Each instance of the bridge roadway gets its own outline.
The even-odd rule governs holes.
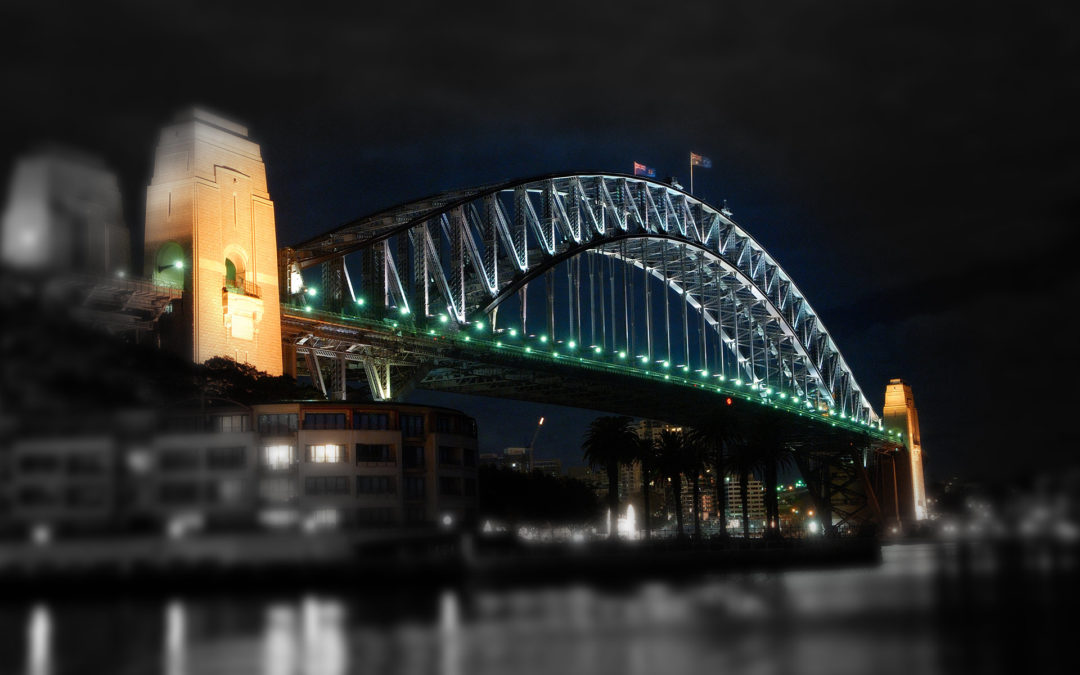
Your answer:
[[[846,430],[859,439],[859,445],[888,445],[900,442],[892,431],[819,408],[791,393],[688,370],[638,367],[627,353],[601,354],[563,340],[550,344],[534,336],[522,336],[512,329],[458,329],[453,322],[418,325],[407,318],[370,318],[282,304],[282,335],[286,350],[294,350],[298,370],[308,375],[332,398],[345,399],[347,380],[367,378],[374,400],[399,398],[415,388],[564,405],[690,425],[714,415],[718,406],[728,406],[736,418],[763,417],[782,421],[792,443],[808,442]]]

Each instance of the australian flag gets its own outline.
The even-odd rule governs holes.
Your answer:
[[[634,162],[634,175],[639,175],[649,177],[655,177],[656,173],[654,168],[647,167],[646,165]]]
[[[700,166],[704,168],[711,168],[712,164],[711,159],[707,157],[691,152],[690,155],[690,160],[691,166]]]

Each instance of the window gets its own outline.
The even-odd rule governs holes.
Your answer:
[[[306,430],[339,429],[346,429],[346,417],[345,413],[305,413],[303,427]]]
[[[293,462],[293,447],[289,445],[274,445],[263,447],[264,465],[270,469],[281,469],[288,468]]]
[[[469,467],[475,467],[477,458],[477,451],[473,449],[463,449],[463,460],[464,466]]]
[[[336,509],[319,509],[312,513],[309,520],[314,527],[319,528],[332,528],[337,526],[340,521],[340,515]]]
[[[288,477],[277,476],[263,479],[260,483],[260,497],[264,500],[270,502],[286,502],[296,498],[296,485],[292,478]]]
[[[424,477],[410,477],[408,476],[404,478],[404,490],[406,499],[418,500],[426,498],[425,480]]]
[[[190,504],[198,501],[199,497],[199,487],[197,483],[193,482],[167,482],[159,485],[158,496],[161,503],[170,505],[185,504]]]
[[[217,415],[212,417],[212,429],[217,432],[228,433],[243,432],[248,430],[248,416],[244,414],[236,414],[232,415]]]
[[[310,476],[305,478],[305,495],[349,495],[349,481],[347,476]]]
[[[464,495],[470,497],[476,496],[476,487],[477,481],[473,478],[464,478]]]
[[[208,501],[218,504],[235,504],[239,502],[243,495],[243,482],[236,479],[228,479],[215,482],[207,486],[207,497]]]
[[[96,455],[83,453],[69,456],[66,460],[66,472],[70,475],[98,475],[103,473],[105,469],[105,463],[102,457]]]
[[[19,488],[18,496],[18,502],[21,506],[34,507],[54,506],[58,501],[57,494],[41,486],[30,485]]]
[[[445,465],[461,465],[461,457],[459,453],[459,449],[448,446],[439,446],[438,450],[439,456],[439,463]]]
[[[233,447],[215,447],[207,448],[207,467],[211,469],[239,469],[245,467],[245,449],[242,445]]]
[[[346,461],[345,445],[337,445],[329,444],[327,445],[311,445],[307,446],[307,461],[314,463],[337,463]]]
[[[66,506],[71,507],[78,507],[99,508],[107,505],[108,495],[104,485],[97,484],[79,485],[69,486],[64,490]]]
[[[356,519],[358,524],[369,525],[380,525],[393,524],[395,521],[394,509],[382,507],[372,508],[358,508],[356,511]]]
[[[421,505],[411,505],[405,507],[405,520],[409,523],[423,523],[427,521],[426,507]]]
[[[260,433],[267,434],[286,434],[294,432],[297,430],[298,415],[294,413],[289,414],[260,414],[258,417],[258,429]]]
[[[421,415],[408,415],[402,414],[400,417],[400,424],[404,437],[410,438],[421,437],[424,435],[424,417]]]
[[[406,468],[413,468],[424,467],[425,463],[425,450],[423,446],[404,446],[403,451],[403,463]]]
[[[161,451],[159,459],[159,469],[163,471],[172,471],[193,470],[198,469],[200,464],[198,452],[190,448],[168,448]]]
[[[353,428],[363,430],[385,430],[389,429],[389,416],[386,414],[364,413],[355,413],[353,419]]]
[[[441,495],[454,496],[460,496],[462,493],[462,482],[460,478],[452,477],[439,477],[439,490]]]
[[[442,433],[450,433],[469,436],[476,437],[476,425],[475,420],[467,417],[443,415],[439,415],[436,420],[436,431]]]
[[[395,458],[391,445],[376,445],[356,444],[356,462],[394,462]]]
[[[59,470],[60,466],[60,459],[55,455],[35,454],[23,456],[19,462],[19,468],[21,472],[30,474],[33,473],[51,473]]]
[[[366,494],[394,494],[396,491],[396,483],[393,476],[356,476],[356,485],[357,495]]]

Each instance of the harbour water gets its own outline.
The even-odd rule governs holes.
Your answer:
[[[1074,550],[1005,549],[953,543],[925,543],[884,546],[881,565],[841,569],[814,569],[734,573],[618,584],[526,585],[515,587],[394,588],[311,592],[294,588],[254,593],[172,594],[68,598],[42,595],[0,604],[0,674],[65,675],[72,673],[322,675],[362,673],[526,674],[771,673],[843,674],[1052,672],[1065,658],[1071,634],[1067,613],[1077,598]]]

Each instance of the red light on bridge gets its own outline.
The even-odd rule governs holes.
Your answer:
[[[731,397],[727,397],[725,400],[726,405],[730,405],[729,406],[733,404],[733,401]]]

